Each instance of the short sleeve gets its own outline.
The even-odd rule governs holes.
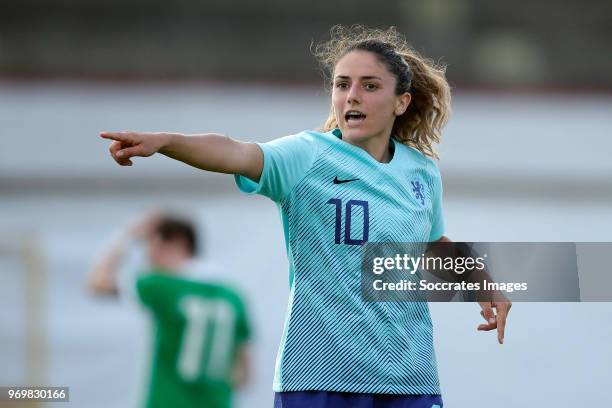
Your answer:
[[[429,238],[429,242],[436,241],[442,237],[444,233],[444,224],[443,207],[442,203],[443,199],[443,191],[441,175],[437,165],[432,160],[434,171],[433,170],[432,190],[432,225]]]
[[[236,174],[235,179],[238,188],[243,192],[251,194],[261,194],[275,201],[279,201],[288,194],[292,189],[303,177],[313,164],[318,150],[318,143],[310,132],[302,132],[297,134],[283,137],[266,143],[257,143],[263,153],[264,159],[263,168],[259,183],[246,177]]]

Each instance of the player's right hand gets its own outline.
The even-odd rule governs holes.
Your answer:
[[[109,151],[114,160],[120,165],[125,166],[132,166],[133,162],[129,159],[136,156],[141,157],[147,157],[152,155],[157,152],[166,145],[169,135],[164,133],[123,132],[103,132],[99,134],[103,138],[113,140],[109,148]]]

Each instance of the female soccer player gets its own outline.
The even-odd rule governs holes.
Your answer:
[[[330,40],[317,46],[314,53],[331,75],[331,111],[321,131],[306,131],[265,143],[243,143],[219,134],[187,135],[162,133],[113,132],[101,133],[102,137],[113,140],[109,151],[118,164],[131,167],[134,156],[148,157],[157,152],[204,170],[233,174],[241,191],[266,195],[280,207],[290,267],[290,296],[284,333],[277,359],[274,386],[276,407],[290,408],[349,407],[442,407],[432,336],[432,323],[426,302],[364,302],[360,296],[360,247],[366,242],[422,242],[443,241],[442,186],[434,149],[450,113],[450,89],[444,75],[445,70],[414,51],[393,27],[386,30],[335,26]],[[479,330],[498,330],[498,341],[502,343],[509,302],[480,302],[486,323],[479,326]]]

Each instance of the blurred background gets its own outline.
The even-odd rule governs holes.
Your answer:
[[[612,215],[612,3],[597,0],[488,2],[483,0],[343,1],[330,2],[242,1],[130,1],[25,0],[1,3],[0,30],[0,385],[70,386],[71,407],[133,407],[142,390],[147,360],[142,312],[132,305],[93,297],[84,289],[85,277],[97,254],[116,230],[152,206],[167,206],[194,214],[204,232],[206,259],[240,284],[248,297],[255,333],[253,345],[254,379],[238,396],[239,407],[270,407],[275,354],[281,337],[288,293],[287,264],[279,216],[271,200],[238,194],[231,176],[204,173],[163,157],[135,161],[134,167],[120,168],[108,157],[108,143],[97,136],[101,130],[173,131],[186,133],[219,132],[240,140],[265,141],[321,126],[331,105],[318,67],[309,50],[311,43],[327,39],[331,25],[359,23],[379,27],[396,26],[423,54],[448,65],[447,75],[453,88],[453,115],[439,147],[445,194],[446,235],[457,241],[611,241]],[[612,303],[523,303],[513,306],[504,346],[497,345],[494,335],[475,332],[480,319],[476,304],[431,304],[440,377],[447,407],[611,406]]]

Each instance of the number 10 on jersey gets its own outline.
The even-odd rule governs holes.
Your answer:
[[[344,207],[344,244],[351,245],[361,245],[368,241],[369,233],[369,207],[367,201],[357,200],[348,200]],[[342,222],[342,215],[343,209],[342,200],[334,198],[329,200],[326,204],[333,204],[335,207],[335,244],[342,244],[341,228]],[[362,237],[358,239],[351,237],[351,226],[353,222],[352,217],[352,211],[354,207],[362,207],[363,211],[363,222]]]

